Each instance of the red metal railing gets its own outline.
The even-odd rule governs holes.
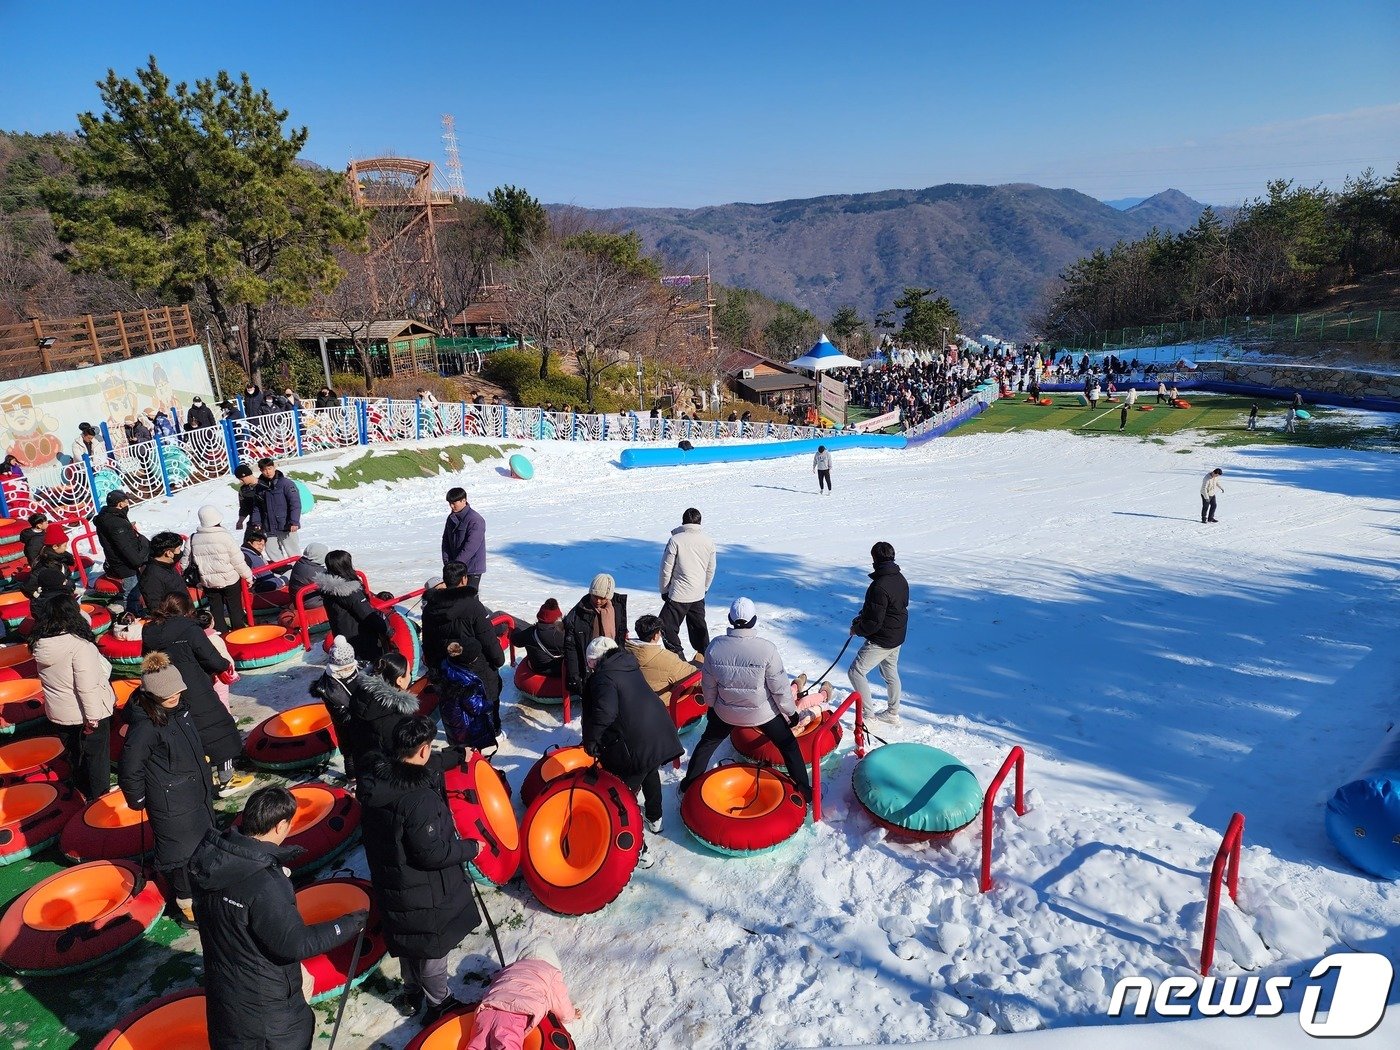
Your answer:
[[[855,710],[854,745],[857,758],[863,758],[865,754],[865,728],[863,716],[863,699],[859,691],[852,691],[835,710],[833,717],[814,731],[818,735],[825,733],[833,736],[833,747],[836,727],[847,710],[854,706]],[[813,822],[820,822],[822,817],[821,768],[821,749],[814,738],[813,744],[812,781],[813,800],[812,805]]]
[[[1237,900],[1238,881],[1242,841],[1245,819],[1242,813],[1237,812],[1233,814],[1216,855],[1211,872],[1201,954],[1200,973],[1207,977],[1212,966],[1219,913],[1222,881],[1226,883],[1232,900]]]
[[[246,620],[250,625],[254,623],[253,591],[245,581],[240,581],[241,591]],[[279,568],[291,565],[299,560],[299,556],[284,559],[253,569],[252,572],[254,577],[272,572]]]
[[[510,666],[515,668],[517,661],[517,649],[511,637],[516,627],[516,620],[508,613],[498,611],[490,616],[489,621],[502,641],[501,645],[503,652],[508,652]],[[504,626],[505,632],[501,633]]]
[[[1024,800],[1024,784],[1025,752],[1019,745],[1013,747],[985,793],[982,811],[982,853],[979,889],[982,894],[990,891],[994,884],[991,872],[994,806],[995,796],[1013,766],[1016,770],[1014,805],[1017,815],[1024,815],[1026,811]]]

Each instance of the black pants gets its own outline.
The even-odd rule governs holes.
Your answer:
[[[830,469],[826,470],[818,470],[819,492],[824,488],[829,491],[832,489],[830,473]]]
[[[84,733],[84,725],[65,725],[55,726],[65,748],[65,754],[72,772],[72,783],[87,799],[92,800],[106,793],[110,787],[111,760],[110,755],[110,739],[111,717],[99,721],[96,728],[90,733]]]
[[[1120,431],[1125,429],[1128,416],[1128,408],[1125,404],[1120,410]]]
[[[221,588],[205,588],[204,593],[213,621],[213,628],[221,634],[248,626],[242,599],[241,585],[236,584]]]
[[[648,773],[638,774],[623,778],[627,786],[635,795],[640,789],[643,799],[643,812],[646,819],[653,822],[662,820],[663,811],[662,788],[659,770],[654,769]]]
[[[808,772],[797,743],[785,717],[778,716],[768,722],[756,727],[782,754],[789,775],[804,798],[810,800],[811,790]],[[704,773],[714,752],[733,729],[712,709],[709,713],[704,731],[691,757],[681,786],[683,791]]]
[[[1205,497],[1203,495],[1202,500],[1201,519],[1203,523],[1209,521],[1215,521],[1216,505],[1217,500],[1215,496]]]
[[[171,868],[161,869],[160,874],[164,877],[176,899],[192,899],[192,888],[187,863]]]
[[[664,602],[660,615],[663,641],[665,647],[684,659],[684,654],[679,637],[679,625],[685,622],[690,643],[694,650],[703,653],[708,646],[710,639],[706,618],[705,599],[691,602],[677,602],[668,597]]]

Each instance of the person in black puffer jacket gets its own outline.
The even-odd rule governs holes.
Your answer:
[[[210,771],[204,756],[205,751],[187,701],[187,683],[179,669],[163,652],[149,654],[142,663],[142,687],[135,692],[128,706],[130,724],[119,762],[118,783],[127,804],[133,810],[147,813],[154,842],[154,867],[164,877],[174,895],[178,922],[191,927],[195,921],[187,863],[205,834],[213,828],[213,792]]]
[[[193,618],[193,606],[187,593],[172,593],[151,614],[152,618],[142,629],[142,654],[165,653],[184,678],[186,701],[204,747],[203,754],[209,756],[222,790],[236,790],[250,785],[251,776],[233,771],[232,763],[242,752],[242,740],[233,717],[214,692],[211,675],[228,675],[233,666],[214,647],[203,630]]]
[[[431,674],[438,676],[450,642],[457,642],[462,648],[462,654],[455,659],[479,678],[493,707],[499,703],[501,681],[498,669],[504,665],[505,657],[499,638],[490,622],[490,615],[469,583],[465,564],[451,561],[444,566],[443,577],[445,588],[424,593],[422,641],[424,660]]]
[[[571,694],[581,697],[589,672],[584,654],[590,641],[597,637],[610,637],[621,647],[625,646],[628,628],[627,611],[627,593],[616,592],[614,576],[601,572],[592,579],[589,591],[564,618],[566,682]]]
[[[184,548],[184,540],[179,534],[167,531],[156,534],[150,541],[150,559],[140,574],[140,592],[145,609],[156,609],[167,595],[174,593],[188,593],[187,585],[178,565],[178,560]]]
[[[355,937],[365,927],[368,913],[362,910],[307,927],[297,909],[293,886],[282,870],[302,850],[284,846],[296,808],[295,798],[283,787],[265,787],[251,794],[243,810],[240,827],[207,832],[189,862],[205,970],[206,1014],[211,1050],[310,1050],[315,1033],[315,1018],[302,993],[301,960],[319,955]]]
[[[888,701],[887,708],[876,717],[894,723],[898,723],[901,686],[898,670],[899,651],[906,637],[908,623],[909,585],[895,560],[895,551],[891,543],[880,541],[871,548],[873,569],[862,609],[851,623],[851,634],[866,639],[849,668],[848,675],[852,688],[860,693],[867,703],[872,699],[867,674],[878,665],[887,687]]]
[[[561,611],[558,601],[549,597],[537,612],[536,623],[517,627],[511,634],[511,643],[525,649],[531,669],[547,678],[558,677],[566,643]]]
[[[681,755],[684,749],[665,705],[645,681],[635,657],[609,638],[596,638],[589,645],[586,656],[592,672],[584,691],[582,723],[582,745],[588,754],[598,758],[605,770],[621,778],[634,793],[641,791],[648,831],[661,832],[663,803],[659,769]],[[644,842],[639,864],[645,868],[651,865]]]
[[[388,754],[391,750],[394,729],[403,718],[418,714],[420,699],[406,691],[411,681],[406,660],[398,652],[390,652],[380,659],[373,672],[359,671],[344,680],[350,694],[346,739],[342,740],[342,750],[358,773],[364,772],[366,756],[375,751]]]
[[[317,576],[322,575],[326,572],[326,560],[329,552],[326,545],[318,542],[308,543],[304,552],[298,561],[292,565],[287,586],[294,603],[297,594],[305,587],[316,583]],[[309,591],[303,599],[305,609],[316,609],[323,607],[323,598],[315,591]]]
[[[435,725],[424,717],[403,718],[394,731],[391,758],[379,753],[368,756],[359,794],[366,858],[379,907],[388,949],[402,961],[405,988],[394,1004],[406,1015],[416,1014],[426,999],[428,1009],[425,1026],[458,1005],[448,990],[446,958],[480,922],[466,865],[480,853],[481,843],[460,838],[445,798],[442,772],[466,758],[461,750],[432,753]]]
[[[123,603],[127,611],[138,611],[140,607],[138,574],[150,557],[150,543],[139,533],[128,517],[132,498],[123,490],[115,490],[107,495],[104,509],[94,517],[93,522],[103,554],[103,571],[105,575],[120,582]]]
[[[361,662],[374,662],[384,653],[388,644],[388,629],[384,616],[373,607],[362,583],[355,572],[351,555],[344,550],[332,550],[325,556],[326,570],[313,578],[321,595],[332,634],[347,637]]]

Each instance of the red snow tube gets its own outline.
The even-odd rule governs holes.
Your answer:
[[[18,671],[20,677],[37,677],[37,669],[34,665],[31,650],[27,644],[19,643],[0,647],[0,669],[6,669]],[[23,673],[33,668],[33,674]]]
[[[201,988],[189,988],[169,993],[125,1016],[97,1045],[95,1050],[206,1050],[209,1046],[205,994]]]
[[[579,915],[599,911],[621,893],[636,867],[642,844],[642,817],[633,794],[620,779],[602,770],[579,770],[555,780],[530,805],[523,822],[524,854],[522,861],[526,883],[544,906],[560,914]]]
[[[43,693],[42,683],[35,677],[0,682],[0,735],[7,735],[36,724],[44,716]]]
[[[1174,407],[1181,409],[1186,409],[1191,407],[1190,403],[1182,399],[1178,399],[1173,402]]]
[[[521,788],[521,802],[528,807],[544,790],[552,782],[567,773],[593,765],[595,760],[586,753],[581,745],[564,746],[560,745],[551,745],[529,770]]]
[[[517,625],[514,617],[509,613],[502,611],[494,611],[490,618],[490,622],[496,633],[504,654],[511,655],[512,646],[510,640],[510,636],[515,630]],[[513,666],[516,661],[512,658]]]
[[[240,671],[270,666],[283,662],[296,656],[301,648],[299,638],[278,625],[257,625],[233,630],[224,637],[235,666]]]
[[[823,758],[837,747],[843,735],[840,723],[831,711],[826,711],[820,719],[808,719],[793,731],[804,761],[809,767],[815,759]],[[774,765],[782,765],[784,761],[778,749],[757,728],[737,727],[731,731],[730,740],[737,751],[747,757]],[[817,732],[821,727],[832,727],[832,732]]]
[[[370,883],[362,878],[330,878],[312,884],[296,892],[296,907],[306,925],[337,919],[355,911],[369,911],[361,954],[353,975],[349,972],[355,942],[353,938],[320,955],[303,960],[300,967],[312,977],[312,989],[307,1002],[314,1004],[339,995],[348,984],[359,985],[377,968],[387,950],[377,909],[370,894]]]
[[[139,673],[142,660],[142,642],[140,638],[124,639],[116,637],[115,632],[109,632],[98,637],[96,643],[99,651],[113,666],[113,674],[122,677],[128,677]]]
[[[508,786],[500,775],[479,752],[472,751],[465,766],[452,767],[444,776],[447,798],[457,830],[462,837],[479,841],[482,845],[481,852],[470,865],[473,871],[496,885],[502,885],[514,877],[520,867],[521,845],[519,824],[511,802]]]
[[[420,1031],[407,1045],[405,1050],[461,1050],[466,1047],[472,1035],[476,1006],[470,1006],[449,1014],[431,1026]],[[554,1014],[548,1013],[537,1027],[525,1033],[520,1050],[574,1050],[576,1045],[564,1026]]]
[[[120,789],[115,789],[89,803],[65,825],[60,836],[60,849],[65,858],[75,863],[88,861],[137,859],[154,850],[154,836],[145,813],[132,810],[126,803]]]
[[[8,564],[16,562],[24,558],[24,545],[20,542],[6,542],[0,544],[0,565]]]
[[[82,611],[86,614],[94,634],[100,636],[107,632],[112,625],[112,616],[108,610],[98,605],[85,602],[81,605]]]
[[[6,626],[12,629],[18,628],[23,621],[30,616],[30,603],[27,595],[20,591],[0,592],[0,615]]]
[[[122,596],[121,581],[105,575],[96,578],[92,583],[86,596],[88,600],[104,604],[118,599]]]
[[[677,684],[667,702],[668,711],[672,713],[673,721],[679,730],[683,731],[694,725],[707,714],[708,709],[704,702],[700,681],[700,673],[698,669],[693,675]]]
[[[137,890],[142,877],[138,867],[131,862],[102,860],[60,871],[32,887],[9,906],[0,922],[0,962],[21,976],[53,976],[77,972],[104,963],[137,943],[160,916],[165,902],[155,880],[148,880]],[[172,1046],[167,1040],[158,1045]]]
[[[514,675],[514,684],[523,698],[550,706],[558,706],[562,704],[564,692],[564,683],[561,674],[546,677],[534,671],[527,656],[518,662]]]
[[[297,803],[290,834],[283,844],[301,847],[305,851],[289,864],[294,876],[310,874],[340,856],[358,842],[360,827],[360,808],[358,802],[341,788],[319,782],[310,782],[289,787]],[[234,821],[235,827],[241,823],[241,818]]]
[[[114,697],[114,710],[110,725],[109,748],[111,758],[114,763],[119,760],[129,727],[129,703],[133,694],[140,686],[140,679],[120,679],[112,682]]]
[[[1046,406],[1047,407],[1053,405],[1053,399],[1046,397],[1040,398],[1038,403],[1042,406]]]
[[[19,537],[28,526],[26,522],[18,519],[0,518],[0,543],[12,543]]]
[[[1149,412],[1153,411],[1154,406],[1148,405],[1138,405],[1138,411],[1143,412]]]
[[[417,626],[405,616],[396,610],[390,610],[385,615],[391,643],[407,662],[410,677],[417,677],[422,673],[423,657]]]
[[[82,796],[66,784],[26,783],[0,788],[0,865],[5,865],[25,858],[42,850],[56,841],[64,825],[83,805]]]
[[[708,847],[722,853],[739,856],[767,852],[791,837],[801,828],[807,813],[807,805],[788,776],[761,766],[726,764],[710,770],[689,787],[682,799],[681,818],[691,835]]]
[[[70,772],[63,743],[60,738],[49,736],[37,736],[13,741],[0,747],[0,787],[23,783],[43,783],[65,781],[69,778]]]
[[[428,678],[424,676],[411,684],[408,691],[419,698],[420,703],[417,714],[421,717],[434,717],[440,699]]]
[[[324,704],[317,702],[296,707],[273,715],[253,728],[245,740],[244,751],[253,764],[260,768],[277,771],[295,770],[329,761],[338,752],[338,741],[329,713]]]

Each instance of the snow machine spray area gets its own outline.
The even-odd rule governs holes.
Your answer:
[[[1328,836],[1343,857],[1357,867],[1375,876],[1393,881],[1400,880],[1400,723],[1391,723],[1378,747],[1349,782],[1338,788],[1326,806],[1325,823]]]

